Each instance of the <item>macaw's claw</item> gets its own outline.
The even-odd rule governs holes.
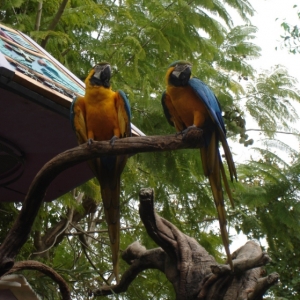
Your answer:
[[[114,146],[115,140],[119,138],[117,136],[113,136],[110,141],[110,145],[113,146]]]
[[[92,142],[93,144],[93,139],[89,138],[87,141],[88,146],[91,146]]]
[[[187,134],[190,129],[195,128],[196,128],[196,125],[191,125],[193,126],[190,126],[185,129],[181,131],[176,133],[176,138],[178,135],[182,135],[183,137]]]
[[[176,132],[175,135],[177,138],[179,135],[183,135],[183,131],[179,131],[181,132]]]

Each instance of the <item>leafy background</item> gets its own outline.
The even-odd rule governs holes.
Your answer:
[[[29,35],[75,74],[83,80],[93,64],[100,61],[109,61],[113,68],[112,85],[114,89],[122,89],[128,94],[132,107],[133,123],[147,135],[162,135],[174,132],[163,116],[160,99],[165,87],[164,75],[169,64],[175,60],[182,59],[192,61],[194,76],[199,77],[211,87],[221,103],[233,153],[238,153],[240,147],[250,147],[256,152],[249,161],[238,163],[238,182],[231,185],[236,205],[232,210],[227,200],[228,223],[230,227],[261,243],[273,260],[266,272],[276,271],[280,274],[281,284],[270,291],[267,297],[271,299],[299,299],[300,285],[299,268],[300,248],[299,153],[281,141],[276,140],[276,132],[283,131],[299,137],[299,132],[295,125],[299,118],[295,104],[300,100],[295,78],[290,76],[285,68],[278,66],[262,73],[256,73],[250,62],[260,56],[260,47],[253,42],[257,29],[248,19],[255,13],[250,0],[182,0],[176,1],[98,0],[55,0],[51,1],[23,0],[1,1],[0,3],[0,19],[2,23]],[[143,187],[154,187],[156,196],[156,208],[160,215],[169,220],[184,232],[198,240],[220,263],[225,257],[216,221],[216,213],[208,182],[203,175],[199,152],[194,150],[183,150],[174,152],[138,154],[129,159],[122,177],[122,223],[121,250],[137,239],[148,248],[157,247],[146,234],[138,215],[138,192]],[[93,179],[51,203],[44,204],[35,223],[31,236],[19,255],[18,260],[32,258],[45,262],[61,274],[70,285],[74,299],[88,299],[90,291],[109,281],[111,273],[110,251],[97,182]],[[172,288],[161,272],[148,270],[137,278],[126,293],[110,298],[127,299],[175,299]],[[30,271],[24,273],[36,291],[45,299],[59,299],[58,289],[43,275]],[[20,204],[1,203],[0,235],[3,240],[20,208]],[[266,142],[258,145],[255,140],[249,138],[247,127],[249,120],[257,125]],[[53,231],[66,222],[73,215],[72,225],[49,247],[46,241],[54,238]],[[286,33],[285,41],[299,38],[299,31],[291,25],[282,23]],[[233,9],[245,23],[236,27],[230,13]],[[96,207],[93,213],[87,213],[86,207]],[[121,262],[121,273],[126,269],[125,263]],[[287,50],[295,51],[286,44]]]

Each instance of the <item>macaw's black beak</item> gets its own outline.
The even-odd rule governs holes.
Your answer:
[[[193,67],[189,64],[182,64],[180,65],[176,65],[174,68],[174,69],[170,75],[169,82],[175,86],[186,86],[191,76],[191,67]]]
[[[96,65],[94,68],[95,72],[93,76],[94,77],[100,80],[106,79],[111,77],[111,66],[108,64],[104,65]]]
[[[91,84],[100,86],[109,87],[110,85],[111,71],[111,67],[109,64],[105,64],[103,65],[96,65],[94,68],[95,73],[93,75],[90,80]]]
[[[191,65],[186,64],[184,65],[179,65],[175,66],[174,71],[172,73],[175,77],[180,78],[181,73],[182,74],[189,75],[191,74]]]

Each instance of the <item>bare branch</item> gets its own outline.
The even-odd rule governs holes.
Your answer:
[[[89,234],[100,233],[108,233],[108,229],[103,229],[101,230],[88,231],[76,232],[69,232],[64,234],[64,235],[73,236],[79,235],[83,235],[83,234],[92,239],[96,239],[94,237],[90,236],[89,235]],[[129,227],[124,227],[120,228],[120,231],[124,231],[132,229],[135,229],[143,226],[127,226]]]
[[[300,135],[299,133],[291,132],[281,131],[273,130],[269,131],[271,130],[267,131],[270,132],[282,134],[294,135],[298,136]],[[246,131],[253,131],[262,132],[266,132],[266,130],[258,129],[246,129]]]
[[[61,17],[63,13],[68,2],[68,0],[63,0],[57,12],[52,21],[49,25],[47,29],[48,31],[50,30],[54,30],[56,26],[60,20]],[[49,36],[48,36],[41,42],[41,46],[44,48],[45,48],[49,38]]]
[[[135,242],[126,249],[122,255],[122,258],[131,265],[124,273],[119,284],[112,286],[104,286],[97,290],[93,292],[94,296],[104,296],[114,294],[118,294],[126,291],[131,283],[137,276],[138,274],[147,269],[157,269],[163,271],[166,259],[166,255],[164,251],[160,248],[153,249],[147,250],[137,242]]]
[[[42,13],[43,1],[44,0],[41,0],[38,2],[38,6],[36,19],[35,30],[38,31],[39,31],[41,18]]]
[[[50,245],[45,249],[44,249],[41,251],[34,252],[33,255],[37,255],[42,254],[48,251],[53,247],[55,246],[56,242],[58,237],[66,231],[69,225],[72,220],[73,216],[74,208],[70,208],[68,212],[67,218],[66,218],[57,224],[56,225],[54,228],[52,228],[48,234],[43,237],[45,238],[41,239],[46,241],[43,244],[43,246]]]
[[[7,274],[10,274],[18,271],[27,270],[36,270],[46,275],[59,285],[59,287],[62,297],[63,300],[70,300],[71,298],[70,291],[68,286],[64,279],[54,270],[46,265],[39,262],[38,261],[28,260],[29,261],[24,261],[16,262],[13,267]]]
[[[268,276],[263,278],[258,279],[257,285],[256,286],[253,292],[249,294],[248,299],[249,300],[263,299],[262,298],[262,297],[266,292],[269,288],[278,283],[279,278],[279,274],[277,273],[273,273]]]

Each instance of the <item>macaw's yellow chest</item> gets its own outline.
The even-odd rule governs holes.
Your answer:
[[[167,93],[170,97],[172,104],[178,115],[182,121],[185,125],[187,127],[194,125],[198,127],[202,127],[207,120],[209,119],[209,115],[206,107],[201,98],[197,96],[190,86],[181,87],[169,86],[167,88]]]
[[[85,97],[86,123],[88,139],[89,138],[100,141],[103,140],[109,140],[115,135],[119,136],[119,127],[118,118],[115,101],[115,92],[109,89],[102,88],[98,88],[98,92],[92,93],[86,93]]]

